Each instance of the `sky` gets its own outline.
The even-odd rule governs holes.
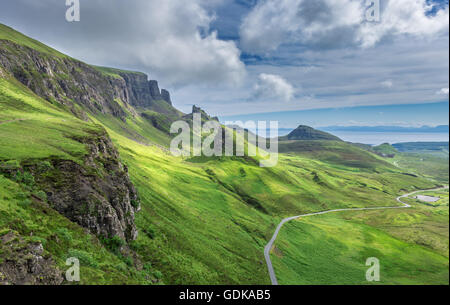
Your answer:
[[[294,127],[300,123],[316,126],[335,125],[372,125],[376,124],[410,126],[448,124],[449,76],[449,0],[380,0],[380,10],[375,10],[376,4],[369,6],[366,0],[100,0],[80,0],[80,22],[67,22],[65,17],[67,8],[65,0],[0,0],[0,21],[71,56],[92,64],[142,71],[160,82],[160,87],[169,89],[175,106],[186,113],[194,104],[223,119],[234,118],[238,119],[264,117],[270,120],[279,120],[282,127]],[[380,19],[374,21],[378,11]]]
[[[275,117],[279,124],[279,128],[296,128],[299,124],[306,125],[318,128],[332,126],[389,126],[412,127],[448,125],[449,102],[441,102],[439,103],[377,106],[363,106],[340,108],[318,109],[270,113],[248,114],[219,117],[222,122],[234,122],[241,121],[244,123],[248,121],[270,121]]]

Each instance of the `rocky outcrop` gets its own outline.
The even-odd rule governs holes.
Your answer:
[[[167,90],[163,89],[162,88],[161,93],[162,99],[171,105],[172,105],[171,97],[169,92]]]
[[[201,114],[202,121],[208,121],[212,120],[219,121],[218,117],[212,117],[205,112],[204,110],[199,107],[198,107],[195,105],[193,105],[192,109],[192,113],[187,115],[183,116],[183,119],[189,122],[192,122],[193,120],[194,114]]]
[[[55,263],[51,258],[44,255],[44,249],[41,243],[37,242],[27,242],[16,232],[12,231],[0,237],[0,253],[3,258],[0,262],[0,285],[57,285],[62,284],[63,280],[62,272],[58,268]]]
[[[159,88],[158,82],[155,80],[149,80],[146,74],[134,72],[125,72],[121,71],[117,73],[122,77],[125,82],[126,90],[128,94],[128,98],[126,100],[130,105],[139,107],[150,108],[154,106],[156,101],[165,100],[162,95],[162,93]]]
[[[68,107],[74,114],[83,119],[87,119],[74,104],[78,104],[85,110],[96,113],[98,112],[110,114],[123,119],[127,115],[116,100],[120,100],[129,105],[147,108],[151,108],[159,101],[165,101],[171,104],[170,95],[167,90],[160,91],[157,81],[153,80],[148,81],[147,75],[143,73],[110,69],[114,73],[104,73],[105,68],[94,67],[68,57],[59,57],[41,53],[33,49],[8,41],[2,40],[0,50],[0,67],[2,67],[14,77],[38,95],[50,101],[56,101]]]
[[[56,101],[70,108],[75,108],[74,103],[79,104],[82,108],[92,112],[96,112],[109,113],[117,117],[125,117],[125,112],[116,101],[118,98],[126,100],[126,82],[115,79],[104,77],[104,75],[90,66],[70,58],[61,58],[44,54],[30,48],[18,45],[8,41],[2,41],[2,46],[0,49],[0,65],[14,77],[38,95],[50,101]]]
[[[124,79],[127,87],[127,91],[130,92],[128,103],[134,106],[142,107],[147,108],[152,108],[155,106],[155,102],[163,100],[172,105],[170,94],[167,90],[163,89],[160,90],[158,82],[155,80],[147,80],[147,75],[140,73],[131,73],[119,72],[120,76]]]
[[[151,96],[156,100],[162,100],[162,98],[158,83],[156,80],[151,80],[147,83],[149,84],[149,88]]]
[[[88,137],[75,139],[88,147],[88,152],[82,165],[70,160],[61,160],[57,159],[48,161],[50,165],[43,169],[38,166],[28,166],[24,168],[32,173],[39,188],[46,192],[49,204],[57,211],[71,220],[88,229],[94,234],[106,238],[118,237],[125,241],[131,241],[137,238],[138,233],[134,222],[135,214],[139,209],[139,200],[135,189],[129,178],[127,167],[120,162],[118,153],[104,131]]]

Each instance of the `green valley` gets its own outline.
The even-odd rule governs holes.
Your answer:
[[[333,209],[396,206],[395,197],[408,192],[448,185],[448,159],[430,159],[428,165],[402,152],[394,158],[388,158],[303,125],[291,135],[280,139],[279,164],[272,168],[261,168],[256,157],[173,157],[169,150],[171,140],[170,125],[179,119],[189,122],[191,116],[174,108],[166,90],[160,90],[156,81],[148,81],[145,74],[84,64],[0,24],[0,284],[73,284],[64,280],[66,258],[79,257],[81,264],[81,284],[271,284],[264,258],[264,248],[282,219],[290,216]],[[365,259],[375,256],[382,260],[382,284],[448,284],[448,191],[445,198],[434,207],[410,198],[413,209],[351,212],[313,217],[289,223],[282,229],[271,255],[280,284],[365,284]],[[33,274],[23,271],[29,257],[46,262],[45,268]],[[193,112],[203,111],[194,107]]]

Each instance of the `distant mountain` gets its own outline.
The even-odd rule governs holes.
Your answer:
[[[432,133],[449,133],[449,125],[441,125],[434,127],[427,126],[417,127],[410,127],[388,126],[333,126],[323,127],[319,130],[330,132],[340,131],[357,132],[409,132]]]
[[[323,140],[338,141],[342,141],[342,140],[335,136],[326,132],[320,131],[308,126],[301,125],[291,132],[286,136],[282,137],[280,137],[280,141],[297,140]]]

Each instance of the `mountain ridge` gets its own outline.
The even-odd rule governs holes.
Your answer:
[[[323,140],[338,141],[342,141],[342,140],[335,136],[326,132],[321,131],[305,125],[300,125],[286,136],[282,137],[280,137],[280,141],[304,140]]]
[[[115,100],[119,99],[127,105],[144,108],[167,114],[180,115],[179,111],[173,108],[169,91],[159,88],[157,80],[148,80],[148,76],[144,73],[89,65],[69,57],[30,38],[10,28],[0,24],[0,40],[4,46],[0,49],[0,63],[4,69],[38,95],[49,101],[56,101],[71,108],[74,113],[81,111],[69,102],[74,101],[80,106],[86,107],[92,112],[109,113],[120,118],[125,117],[125,113]],[[84,119],[88,117],[82,112],[77,114]],[[169,105],[161,104],[162,101]]]

